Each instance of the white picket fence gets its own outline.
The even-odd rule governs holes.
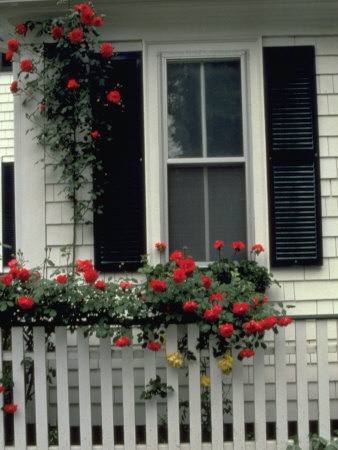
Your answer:
[[[267,350],[257,349],[255,357],[235,365],[231,376],[224,376],[218,366],[218,358],[213,358],[211,342],[209,352],[196,353],[198,330],[195,325],[188,325],[188,348],[197,355],[197,360],[186,362],[184,367],[175,370],[166,363],[165,354],[176,351],[180,327],[170,326],[166,334],[166,348],[155,353],[136,344],[122,349],[113,346],[110,339],[96,339],[84,337],[84,330],[80,329],[72,335],[63,327],[57,327],[53,336],[54,348],[49,352],[46,348],[44,328],[36,327],[33,331],[34,342],[33,350],[26,348],[22,328],[16,327],[11,330],[11,345],[0,347],[0,372],[6,367],[11,367],[14,382],[13,401],[19,407],[12,419],[0,410],[0,449],[122,449],[128,450],[139,449],[230,449],[285,449],[290,441],[288,434],[288,422],[297,422],[300,445],[303,450],[309,448],[309,420],[318,423],[318,432],[322,437],[330,438],[332,420],[338,420],[338,359],[337,350],[338,320],[301,321],[280,331],[279,335],[267,334]],[[202,442],[201,407],[201,359],[209,355],[211,360],[208,370],[210,377],[211,429],[210,442]],[[175,391],[165,399],[140,400],[140,394],[150,379],[159,374]],[[22,361],[29,356],[34,362],[34,397],[25,407],[25,379]],[[231,388],[232,414],[223,414],[223,392]],[[58,444],[49,442],[49,426],[57,427]],[[189,402],[186,419],[181,419],[180,402],[183,398]],[[269,440],[267,434],[267,423],[275,423],[275,437]],[[188,430],[188,442],[179,442],[183,422]],[[247,441],[245,424],[253,423],[254,435]],[[27,423],[35,429],[35,442],[29,442]],[[232,441],[225,440],[224,424],[232,431]],[[161,437],[160,429],[165,421],[167,425],[167,439]],[[47,376],[51,368],[56,369],[56,376],[48,383]],[[100,439],[93,438],[94,426],[99,431]],[[72,436],[72,429],[79,433],[78,443]],[[138,435],[140,428],[145,436],[142,442]],[[123,438],[117,436],[117,429],[123,430]],[[1,393],[0,407],[4,405]]]

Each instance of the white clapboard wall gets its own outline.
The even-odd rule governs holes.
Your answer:
[[[86,337],[83,328],[71,334],[63,327],[57,327],[51,338],[52,345],[47,348],[44,328],[36,327],[33,331],[33,345],[27,348],[22,328],[16,327],[11,330],[11,342],[2,340],[0,344],[0,371],[10,368],[13,375],[13,401],[19,409],[10,417],[0,410],[0,449],[7,449],[126,449],[230,449],[285,449],[289,442],[288,425],[297,423],[301,449],[309,448],[309,421],[317,422],[319,435],[330,438],[330,421],[338,420],[337,320],[304,321],[299,320],[276,335],[269,333],[266,337],[267,350],[257,349],[255,357],[242,362],[237,361],[230,376],[223,375],[212,352],[212,341],[209,349],[196,353],[199,329],[193,324],[185,328],[170,325],[166,332],[166,345],[157,354],[136,344],[122,349],[114,346],[109,338],[100,340]],[[182,331],[188,332],[188,348],[196,354],[196,360],[185,362],[182,368],[174,369],[167,364],[165,355],[176,351]],[[157,374],[176,391],[163,398],[155,398],[146,401],[139,399],[144,387]],[[200,377],[203,370],[210,376],[210,433],[203,429],[203,415],[205,411],[201,405],[201,392]],[[31,359],[34,376],[34,391],[31,401],[25,402],[25,391],[27,387],[22,359]],[[232,403],[232,414],[225,413],[223,400],[227,394]],[[267,423],[274,424],[274,437],[267,436]],[[182,409],[181,402],[188,402],[189,406]],[[3,394],[0,394],[0,408],[3,404]]]

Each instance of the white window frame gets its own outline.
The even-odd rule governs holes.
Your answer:
[[[161,240],[168,243],[167,178],[167,137],[166,66],[168,60],[191,59],[202,60],[223,59],[234,57],[241,57],[243,116],[243,157],[237,158],[227,158],[227,164],[244,160],[246,165],[247,243],[251,245],[258,242],[263,244],[267,251],[264,256],[263,264],[268,262],[268,228],[266,158],[265,147],[264,111],[262,56],[262,47],[261,38],[251,40],[198,43],[145,43],[144,77],[145,83],[144,109],[145,119],[145,152],[147,243],[147,251],[150,255],[152,263],[161,260],[159,255],[154,248],[154,243]],[[164,262],[168,259],[168,251],[160,256]],[[184,158],[179,158],[179,164],[184,163]],[[220,158],[213,158],[216,165]],[[225,242],[228,247],[232,242]]]

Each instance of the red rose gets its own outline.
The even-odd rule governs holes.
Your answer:
[[[13,81],[10,86],[10,89],[11,93],[17,93],[18,91],[18,81]]]
[[[128,282],[122,282],[120,283],[120,287],[123,291],[124,290],[128,287],[131,287],[132,285],[132,283]]]
[[[43,110],[47,107],[43,104],[41,104],[40,107],[41,110]]]
[[[6,61],[10,61],[12,59],[13,55],[13,51],[9,50],[8,50],[5,57]]]
[[[4,386],[0,386],[0,393],[4,392],[5,389]]]
[[[186,312],[192,312],[196,311],[197,307],[197,303],[193,301],[189,301],[184,303],[183,304],[183,310]]]
[[[257,297],[256,296],[253,300],[255,304],[256,305],[252,307],[255,308],[259,306],[261,306],[267,302],[267,295],[266,297],[265,295],[263,300]]]
[[[180,260],[184,259],[185,257],[183,253],[179,251],[177,251],[177,250],[173,252],[170,256],[169,260],[171,261],[173,260],[177,262]]]
[[[8,50],[12,51],[13,52],[17,52],[19,48],[19,42],[15,39],[11,39],[13,40],[9,40],[7,43]]]
[[[213,310],[206,310],[204,313],[204,318],[206,318],[208,320],[217,320],[219,317],[222,307],[218,305],[214,305],[212,309]]]
[[[13,279],[16,278],[17,278],[17,277],[19,270],[18,268],[14,267],[9,271],[9,275],[10,273]]]
[[[59,39],[63,36],[63,32],[64,32],[63,28],[59,26],[54,26],[51,33],[52,33],[53,38],[55,39]]]
[[[147,346],[147,348],[153,351],[155,351],[155,352],[160,350],[161,348],[161,343],[154,341],[150,341]]]
[[[222,337],[227,338],[225,337],[230,337],[233,333],[234,331],[233,324],[224,324],[220,326],[219,330]]]
[[[19,307],[25,310],[31,309],[33,307],[34,303],[33,299],[31,297],[27,297],[21,296],[23,297],[18,298],[18,303]]]
[[[95,13],[91,10],[88,8],[89,9],[84,12],[82,12],[80,18],[81,20],[84,25],[92,25],[93,23],[93,17]]]
[[[18,270],[17,274],[17,278],[21,281],[25,281],[29,280],[30,276],[30,271],[24,268],[19,270]]]
[[[80,11],[82,12],[86,12],[91,11],[90,7],[86,4],[81,4],[79,8]]]
[[[94,286],[95,288],[103,291],[106,289],[106,285],[104,281],[103,280],[100,280],[96,281],[96,282]]]
[[[8,262],[8,266],[11,268],[17,267],[17,266],[19,267],[20,265],[17,259],[13,259]],[[14,83],[13,81],[12,85]]]
[[[20,66],[22,71],[26,72],[30,72],[32,69],[32,61],[27,59],[26,59],[22,61]]]
[[[186,274],[190,274],[195,268],[195,262],[191,259],[185,259],[181,260],[178,260],[177,263],[180,268],[184,270]]]
[[[90,260],[76,260],[76,272],[78,273],[82,272],[86,272],[88,270],[93,268],[92,264]]]
[[[78,5],[74,5],[74,11],[80,11],[80,6]]]
[[[83,37],[83,33],[81,29],[76,29],[69,32],[69,36],[70,42],[74,43],[78,43],[82,41]]]
[[[210,296],[210,300],[212,303],[215,299],[216,300],[224,301],[224,299],[221,293],[215,293]]]
[[[120,338],[116,340],[115,340],[114,344],[117,346],[121,347],[128,346],[130,343],[130,339],[127,337],[122,337]]]
[[[232,247],[236,250],[234,251],[239,251],[245,248],[244,242],[243,244],[241,241],[237,241],[232,243]]]
[[[255,351],[252,349],[243,349],[239,354],[240,357],[242,358],[247,357],[247,358],[251,357],[255,355]]]
[[[5,404],[3,408],[6,413],[11,414],[15,413],[17,410],[17,405],[13,404]]]
[[[290,317],[286,316],[287,317],[283,317],[279,319],[278,320],[277,322],[279,326],[286,326],[292,323],[292,319]]]
[[[233,306],[233,312],[238,315],[242,315],[246,314],[250,305],[250,303],[234,303]]]
[[[92,269],[88,269],[85,273],[84,271],[84,278],[85,282],[90,284],[95,282],[97,280],[98,276],[98,274],[96,270]]]
[[[11,274],[9,273],[4,275],[3,275],[1,279],[1,282],[7,286],[9,286],[12,282],[13,278]]]
[[[256,244],[251,247],[251,252],[253,252],[257,255],[259,255],[262,251],[263,253],[264,249],[262,245],[260,244]]]
[[[257,323],[253,320],[252,319],[249,323],[245,323],[243,326],[244,330],[249,334],[250,334],[254,333],[258,331]]]
[[[268,330],[272,328],[277,322],[277,319],[275,315],[274,316],[268,317],[264,319],[262,324],[264,328],[264,330]]]
[[[186,278],[186,274],[184,270],[182,269],[175,269],[173,273],[173,277],[174,283],[178,284],[179,283],[183,282]]]
[[[70,89],[75,89],[79,87],[78,83],[77,83],[76,79],[70,79],[67,84],[67,88]]]
[[[161,252],[163,252],[166,248],[166,244],[163,242],[158,242],[155,244],[155,248]]]
[[[101,54],[104,58],[108,58],[112,56],[113,52],[113,47],[112,45],[107,43],[103,43],[100,48]]]
[[[201,279],[203,283],[205,288],[208,289],[211,285],[212,281],[209,277],[205,276],[202,276]]]
[[[115,90],[114,90],[112,91],[111,91],[107,94],[107,98],[108,102],[117,103],[119,103],[121,99],[121,97],[119,91]]]
[[[67,277],[68,276],[64,275],[61,274],[57,276],[56,281],[61,284],[65,284],[67,280]]]
[[[103,24],[102,18],[100,17],[95,17],[93,20],[93,25],[96,27],[101,27]]]
[[[151,288],[156,292],[163,292],[165,291],[167,287],[165,282],[164,281],[156,280],[151,280],[150,285]]]
[[[220,240],[216,240],[214,244],[214,248],[218,250],[222,250],[224,246],[224,242]]]
[[[17,24],[19,25],[16,25],[15,29],[18,34],[21,35],[25,34],[27,32],[27,28],[22,24]]]
[[[95,139],[98,137],[99,133],[96,129],[95,131],[92,131],[91,134],[92,138]]]

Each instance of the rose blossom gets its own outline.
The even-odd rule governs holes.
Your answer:
[[[67,88],[70,89],[75,89],[79,87],[79,85],[76,80],[77,79],[70,79],[67,84]]]
[[[56,39],[60,39],[62,36],[64,31],[62,27],[58,26],[54,26],[51,33],[52,33],[53,38]]]
[[[100,17],[95,17],[93,20],[93,25],[96,27],[101,27],[103,24],[102,18]]]
[[[13,93],[17,93],[18,91],[18,81],[13,81],[10,86],[10,91]]]
[[[93,139],[96,139],[98,137],[99,133],[96,129],[95,131],[93,131],[90,133]]]
[[[88,270],[93,268],[92,264],[90,260],[76,260],[75,265],[76,263],[76,271],[77,273],[84,272]]]
[[[26,33],[27,29],[23,24],[18,24],[17,26],[16,24],[15,31],[20,35],[22,35]]]
[[[103,280],[100,280],[96,281],[96,282],[94,286],[95,288],[103,291],[106,289],[106,285],[104,281]]]
[[[20,264],[17,259],[12,259],[8,262],[8,266],[11,268],[18,266],[20,266]]]
[[[155,351],[155,352],[160,350],[161,348],[161,343],[154,341],[150,341],[147,346],[147,348],[151,350],[151,351]]]
[[[245,244],[244,243],[240,241],[237,241],[232,243],[232,247],[236,250],[234,251],[239,251],[245,248]]]
[[[233,324],[229,323],[231,324],[224,324],[220,326],[219,331],[222,337],[227,338],[225,337],[230,337],[233,333],[234,331]]]
[[[277,323],[277,319],[275,315],[272,316],[264,319],[263,320],[263,324],[264,330],[268,330],[272,328]]]
[[[203,276],[202,275],[201,280],[203,283],[205,288],[207,289],[211,286],[212,282],[212,281],[209,277],[205,276]]]
[[[215,299],[216,300],[224,301],[224,299],[221,293],[215,293],[210,296],[210,300],[212,303]]]
[[[253,252],[257,255],[259,255],[262,251],[263,253],[264,249],[262,245],[260,244],[256,244],[251,247],[251,252]]]
[[[187,275],[191,273],[195,268],[196,266],[194,261],[190,258],[187,259],[179,260],[178,259],[177,263],[180,268],[184,270]]]
[[[125,337],[118,338],[120,339],[115,340],[114,344],[117,346],[121,347],[128,346],[130,344],[130,340],[129,338],[124,336]]]
[[[22,71],[26,72],[30,72],[32,69],[32,61],[27,59],[26,59],[22,60],[22,61],[20,66]]]
[[[98,276],[98,275],[97,271],[93,269],[90,269],[84,272],[84,278],[85,282],[90,284],[95,282],[97,280]]]
[[[219,317],[221,310],[222,312],[222,307],[216,304],[216,305],[212,306],[214,307],[210,310],[205,310],[204,314],[204,318],[208,320],[217,320]]]
[[[173,260],[177,262],[180,260],[185,258],[184,254],[182,252],[175,250],[177,251],[175,251],[170,255],[169,260],[171,261]]]
[[[283,317],[279,319],[278,320],[277,322],[279,326],[286,326],[292,323],[292,319],[290,317],[286,316],[287,317]]]
[[[7,286],[9,286],[12,282],[13,278],[11,274],[9,273],[4,275],[3,275],[1,279],[1,282]]]
[[[128,287],[131,287],[132,285],[132,283],[128,282],[122,282],[120,283],[120,287],[123,291],[124,290]]]
[[[164,281],[156,280],[151,280],[150,283],[150,287],[156,292],[163,292],[165,291],[167,287],[165,282]]]
[[[101,54],[104,58],[108,58],[112,56],[113,52],[113,46],[111,44],[107,43],[103,43],[100,48]]]
[[[78,43],[82,41],[83,37],[83,33],[81,29],[76,29],[69,32],[69,36],[70,42],[74,43]]]
[[[31,309],[34,305],[34,302],[32,298],[31,297],[27,297],[23,296],[19,298],[18,299],[18,303],[19,307],[25,310]]]
[[[45,104],[41,104],[40,107],[41,110],[44,110],[46,108]]]
[[[216,240],[214,244],[214,248],[218,250],[222,250],[224,246],[224,242],[221,240]]]
[[[11,39],[13,40],[9,40],[7,43],[8,50],[12,51],[13,52],[17,52],[19,48],[19,42],[15,39]]]
[[[233,312],[238,315],[242,315],[246,314],[250,305],[249,303],[234,303],[233,306]]]
[[[16,412],[18,407],[16,406],[18,405],[12,404],[5,404],[3,408],[6,413],[11,414],[15,413]]]
[[[5,57],[6,61],[10,61],[12,59],[13,55],[13,51],[9,50],[8,50]]]
[[[107,98],[108,102],[117,103],[119,103],[121,99],[121,97],[119,91],[115,90],[114,90],[112,91],[111,91],[107,94]]]
[[[183,310],[186,312],[192,312],[196,311],[197,307],[197,303],[193,301],[188,301],[184,303],[183,304]]]
[[[243,358],[246,357],[248,358],[253,356],[255,355],[255,351],[252,349],[243,349],[239,354],[239,356]]]
[[[19,270],[18,270],[17,274],[17,278],[21,281],[26,281],[30,279],[30,273],[28,269],[23,268]]]
[[[65,284],[67,280],[67,277],[68,276],[64,275],[61,274],[57,276],[56,281],[61,284]]]
[[[160,252],[163,252],[166,248],[166,244],[163,242],[158,242],[155,244],[155,248]]]
[[[258,329],[257,324],[254,320],[250,320],[249,322],[244,324],[243,327],[245,331],[249,334],[251,334],[257,332],[259,328]]]
[[[175,284],[177,284],[183,282],[185,279],[186,281],[186,274],[184,270],[182,269],[175,269],[173,273],[173,279]]]

